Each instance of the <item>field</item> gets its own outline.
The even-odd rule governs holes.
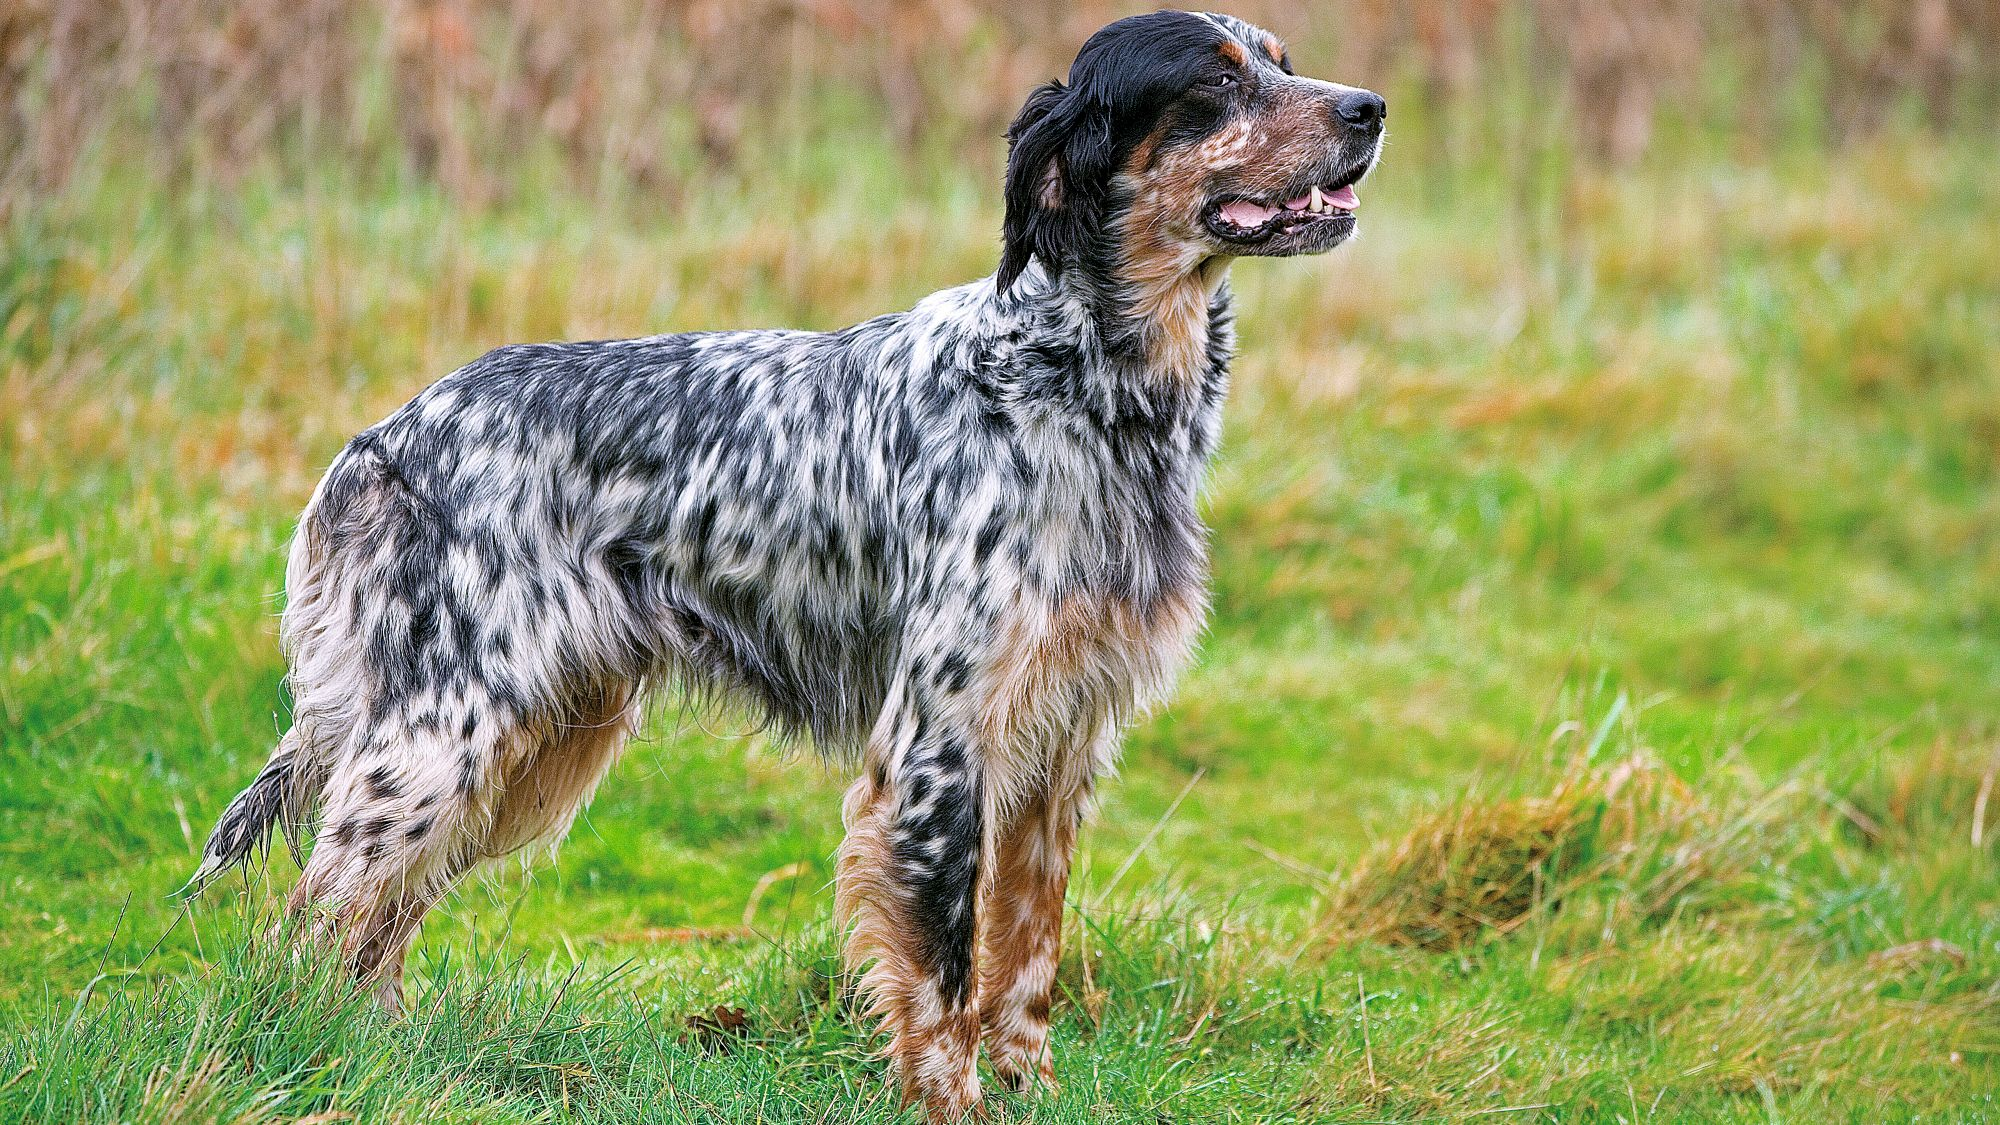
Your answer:
[[[1241,341],[1226,444],[1212,479],[1217,613],[1174,702],[1138,727],[1091,830],[1071,899],[1055,1041],[1061,1097],[993,1108],[1032,1121],[1981,1121],[2000,1108],[2000,273],[2000,137],[1910,117],[1837,145],[1818,135],[1747,149],[1726,130],[1668,129],[1628,163],[1586,159],[1551,124],[1505,128],[1392,91],[1391,151],[1363,192],[1363,237],[1327,258],[1236,267]],[[579,192],[556,161],[529,160],[504,198],[471,200],[419,171],[271,160],[212,176],[119,158],[114,133],[89,140],[60,190],[9,196],[0,224],[0,1120],[179,1122],[875,1121],[894,1117],[889,1083],[841,988],[829,885],[842,777],[741,730],[663,706],[552,864],[495,871],[431,917],[412,963],[412,1017],[382,1019],[314,965],[292,965],[256,940],[296,869],[288,856],[189,905],[172,899],[221,807],[257,771],[284,719],[274,622],[290,523],[339,444],[438,375],[502,342],[735,326],[836,327],[991,271],[998,245],[997,142],[972,159],[893,142],[867,103],[831,100],[809,130],[790,124],[656,207],[633,182]]]

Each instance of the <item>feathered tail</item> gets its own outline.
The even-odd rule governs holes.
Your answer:
[[[297,760],[294,751],[295,735],[288,733],[258,777],[227,806],[206,842],[200,867],[177,894],[198,895],[217,875],[250,859],[253,851],[268,859],[273,827],[280,828],[295,859],[300,851],[299,837],[305,819]]]
[[[352,602],[353,567],[343,566],[336,545],[342,539],[366,538],[386,509],[370,492],[387,481],[370,431],[354,438],[325,474],[303,514],[290,548],[285,582],[287,601],[280,632],[290,667],[287,679],[294,703],[293,722],[262,771],[227,807],[206,843],[201,865],[179,893],[195,895],[219,874],[250,859],[253,851],[267,859],[273,827],[280,829],[295,860],[301,855],[301,836],[312,817],[337,754],[354,725],[363,648],[344,608]]]

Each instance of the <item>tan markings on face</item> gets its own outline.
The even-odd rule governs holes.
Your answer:
[[[1273,62],[1282,64],[1284,53],[1284,47],[1276,37],[1267,34],[1263,38],[1263,48]]]
[[[1257,197],[1267,196],[1293,186],[1301,170],[1321,162],[1341,141],[1334,124],[1335,119],[1324,100],[1307,91],[1293,91],[1276,98],[1254,116],[1253,136],[1235,154],[1210,166],[1212,193]]]
[[[1308,92],[1291,92],[1278,97],[1252,115],[1240,116],[1198,143],[1166,153],[1153,146],[1146,168],[1126,167],[1137,187],[1137,198],[1172,205],[1193,202],[1187,213],[1149,213],[1145,223],[1174,222],[1192,229],[1198,222],[1200,204],[1217,195],[1265,196],[1291,186],[1301,170],[1319,162],[1341,142],[1325,102]]]
[[[1149,364],[1170,378],[1198,380],[1206,360],[1209,290],[1195,270],[1212,251],[1204,244],[1199,228],[1201,211],[1209,196],[1205,184],[1212,170],[1243,164],[1254,142],[1255,125],[1248,119],[1238,119],[1197,144],[1161,153],[1157,133],[1141,144],[1125,171],[1137,191],[1123,222],[1121,280],[1129,290],[1134,312],[1145,326],[1145,343]]]
[[[1265,197],[1286,189],[1301,169],[1318,162],[1337,141],[1332,132],[1331,116],[1315,97],[1294,91],[1269,102],[1253,114],[1238,116],[1199,142],[1163,152],[1158,133],[1139,145],[1124,172],[1135,191],[1132,206],[1124,217],[1122,273],[1136,314],[1144,321],[1149,363],[1169,378],[1198,379],[1206,362],[1209,299],[1224,274],[1223,268],[1197,268],[1224,253],[1202,230],[1202,209],[1218,195]]]
[[[1237,41],[1230,39],[1223,42],[1219,48],[1219,54],[1226,60],[1238,66],[1245,66],[1248,62],[1248,56],[1243,46]]]
[[[1152,160],[1163,138],[1163,131],[1157,130],[1139,142],[1125,166],[1125,173],[1129,176],[1136,176],[1142,174],[1150,168]]]

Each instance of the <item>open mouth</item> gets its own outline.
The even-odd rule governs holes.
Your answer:
[[[1359,199],[1353,187],[1369,168],[1367,161],[1328,182],[1312,183],[1303,191],[1285,198],[1225,197],[1210,204],[1204,216],[1211,231],[1230,241],[1246,243],[1262,242],[1277,235],[1326,228],[1352,226]]]

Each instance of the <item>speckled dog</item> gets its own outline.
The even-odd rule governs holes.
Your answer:
[[[1196,500],[1217,435],[1232,340],[1226,272],[1233,258],[1325,252],[1354,232],[1354,187],[1379,153],[1385,105],[1374,93],[1297,77],[1278,39],[1233,17],[1165,12],[1111,23],[1083,45],[1068,79],[1036,89],[1010,130],[1003,255],[996,275],[840,332],[744,331],[501,348],[443,379],[347,445],[318,487],[291,546],[283,627],[296,717],[266,768],[220,818],[196,885],[264,847],[275,824],[292,840],[318,815],[316,839],[290,903],[338,935],[355,974],[398,1005],[405,950],[423,913],[479,861],[559,839],[621,751],[647,688],[663,684],[737,699],[861,771],[845,802],[836,898],[905,1093],[942,1121],[977,1105],[982,1035],[996,1076],[1013,1087],[1053,1082],[1047,1027],[1067,876],[1081,818],[1130,718],[1165,693],[1204,622],[1207,543]]]

